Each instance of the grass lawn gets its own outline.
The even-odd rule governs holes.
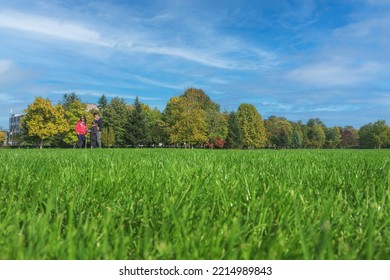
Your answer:
[[[14,150],[0,149],[0,259],[244,259],[390,259],[390,150],[252,150],[116,149],[74,149]]]

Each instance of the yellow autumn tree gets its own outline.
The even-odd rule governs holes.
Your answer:
[[[182,144],[186,143],[190,145],[197,144],[201,144],[207,142],[207,130],[205,118],[201,110],[196,103],[192,102],[188,102],[188,99],[175,97],[170,99],[167,106],[165,113],[166,122],[168,126],[168,132],[169,138],[171,143]]]
[[[45,99],[41,97],[36,97],[33,103],[29,105],[25,111],[25,115],[23,118],[22,123],[24,123],[25,133],[30,137],[34,137],[38,139],[40,147],[41,149],[46,141],[54,136],[67,131],[68,127],[68,123],[65,118],[65,113],[63,107],[60,105],[53,106],[49,99]]]
[[[242,142],[244,147],[250,149],[263,147],[266,143],[266,133],[264,123],[261,116],[253,105],[249,104],[241,104],[237,111],[237,116],[240,129],[242,137]]]
[[[4,131],[0,131],[0,147],[4,144],[7,137],[7,133]]]
[[[93,115],[90,113],[86,111],[86,104],[82,104],[79,100],[75,100],[68,104],[68,106],[64,108],[65,110],[65,119],[67,120],[68,126],[67,130],[61,135],[62,139],[63,142],[67,144],[73,144],[73,146],[75,146],[77,142],[77,135],[75,132],[75,126],[81,117],[85,115],[87,123],[88,128],[90,127],[90,123],[91,123],[93,119]]]

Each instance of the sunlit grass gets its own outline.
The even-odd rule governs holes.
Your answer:
[[[291,150],[271,151],[267,150],[247,151],[215,150],[141,149],[97,149],[93,150],[0,150],[0,259],[390,259],[390,222],[389,209],[390,187],[390,150]]]

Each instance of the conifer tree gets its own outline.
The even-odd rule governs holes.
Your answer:
[[[140,102],[138,97],[136,97],[132,110],[129,113],[128,121],[126,127],[126,141],[128,144],[136,146],[141,145],[145,145],[149,144],[150,134],[148,130],[146,115],[143,111],[142,106]]]
[[[233,111],[229,113],[228,118],[228,132],[226,140],[226,144],[228,148],[232,148],[234,149],[241,148],[242,146],[242,137],[237,117],[236,113]]]

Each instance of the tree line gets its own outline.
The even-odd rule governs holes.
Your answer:
[[[390,147],[390,129],[385,120],[379,120],[356,129],[350,126],[344,127],[335,126],[327,128],[319,118],[308,119],[307,123],[290,121],[283,117],[272,116],[264,120],[257,110],[253,105],[244,103],[239,105],[237,111],[221,112],[220,106],[211,100],[202,89],[188,88],[180,95],[171,98],[162,112],[143,103],[136,97],[132,104],[127,104],[123,98],[115,97],[109,100],[103,94],[97,102],[98,112],[103,119],[102,142],[105,147],[137,147],[142,146],[146,147],[165,146],[188,147],[228,148],[237,149],[276,148],[349,148],[353,147],[372,148],[385,148]],[[86,112],[86,106],[75,93],[65,94],[61,101],[55,105],[48,99],[37,97],[27,108],[21,124],[21,133],[19,142],[23,144],[37,144],[41,147],[46,144],[62,147],[75,145],[77,138],[73,127],[82,114],[87,116],[87,122],[93,120],[92,116],[95,111]]]

